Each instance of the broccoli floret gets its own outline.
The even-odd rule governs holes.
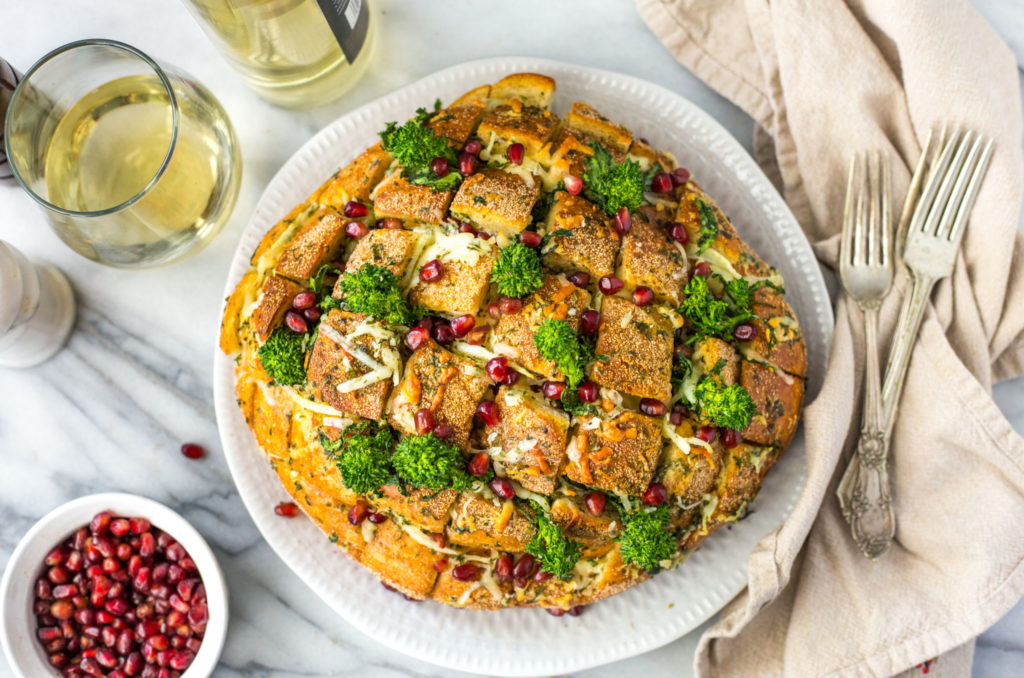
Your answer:
[[[492,267],[492,282],[496,283],[499,294],[511,297],[523,297],[534,292],[542,286],[542,273],[540,260],[535,249],[529,247],[519,242],[515,242],[501,250]]]
[[[397,277],[388,269],[371,264],[365,264],[354,272],[348,272],[339,280],[343,300],[351,311],[372,317],[390,325],[409,325],[417,320],[417,313],[403,297]]]
[[[380,487],[392,481],[393,475],[390,460],[391,450],[395,441],[395,433],[389,426],[367,421],[348,426],[336,441],[331,441],[321,432],[320,441],[325,450],[336,463],[346,487],[359,494],[377,494]]]
[[[563,410],[570,415],[576,417],[581,417],[596,413],[596,409],[592,404],[586,403],[580,398],[577,389],[571,388],[565,388],[560,396],[560,400]]]
[[[697,253],[702,254],[718,236],[719,231],[717,218],[712,208],[702,200],[698,199],[696,203],[700,220]]]
[[[451,166],[457,163],[456,155],[446,138],[435,133],[427,124],[432,114],[424,108],[419,108],[414,118],[400,127],[396,122],[390,122],[380,134],[383,148],[401,163],[403,176],[413,184],[428,186],[434,191],[452,190],[458,186],[462,178],[458,171],[450,171],[443,177],[438,177],[431,169],[430,165],[433,159],[440,157],[445,158]],[[435,113],[439,108],[439,101],[435,105]]]
[[[545,319],[539,326],[533,337],[534,344],[540,354],[544,359],[554,362],[566,379],[570,388],[575,388],[585,377],[584,369],[589,359],[588,351],[581,343],[576,333],[568,322],[563,320]]]
[[[661,562],[672,557],[676,549],[676,543],[669,529],[670,516],[667,507],[661,506],[655,509],[640,509],[632,513],[622,515],[622,531],[618,539],[622,559],[646,570],[653,570],[659,567]]]
[[[731,305],[727,300],[716,298],[709,286],[707,278],[695,275],[687,284],[684,290],[686,297],[678,311],[688,318],[693,326],[694,334],[690,341],[695,341],[704,336],[716,336],[731,340],[731,334],[736,325],[749,320],[753,317],[750,308],[753,291],[744,279],[740,285],[735,280],[727,284],[726,289],[730,297],[738,303]]]
[[[264,370],[278,385],[301,385],[306,379],[305,359],[306,349],[306,334],[298,334],[284,327],[278,327],[257,351]]]
[[[583,177],[586,197],[599,204],[608,214],[615,214],[621,207],[625,207],[631,211],[636,209],[644,198],[648,178],[636,161],[628,160],[615,164],[609,151],[599,143],[592,141],[590,144],[594,151],[593,155],[586,159]]]
[[[718,379],[706,377],[697,384],[694,391],[697,407],[703,418],[717,426],[740,430],[748,426],[756,411],[756,406],[748,391],[742,385],[736,384],[725,386]]]
[[[581,548],[578,543],[565,537],[560,527],[549,519],[545,514],[539,513],[537,517],[537,530],[534,536],[526,548],[526,552],[536,556],[540,561],[542,570],[567,581],[572,575],[572,571],[581,554]]]
[[[438,491],[450,488],[465,489],[470,486],[470,478],[464,468],[465,463],[457,447],[449,444],[431,434],[408,437],[399,442],[392,458],[392,463],[399,477],[412,485]]]

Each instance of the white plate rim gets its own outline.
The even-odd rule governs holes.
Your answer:
[[[241,236],[225,283],[225,299],[248,267],[249,240],[260,237],[280,217],[312,191],[329,173],[309,173],[322,146],[352,123],[371,116],[380,128],[389,120],[411,115],[416,107],[432,100],[440,88],[459,83],[463,90],[516,71],[533,71],[553,74],[560,83],[567,77],[656,97],[680,107],[708,137],[707,146],[729,161],[732,171],[746,175],[745,185],[771,215],[771,239],[799,269],[806,284],[798,289],[804,303],[799,316],[808,342],[808,401],[820,387],[832,340],[833,315],[828,293],[809,243],[781,197],[741,145],[704,111],[681,96],[658,85],[627,75],[551,60],[514,56],[469,61],[434,73],[345,114],[321,130],[289,158],[268,184]],[[314,543],[295,549],[297,526],[284,527],[273,512],[273,503],[261,496],[250,464],[255,453],[262,462],[262,471],[272,476],[281,500],[288,498],[241,418],[234,396],[234,361],[214,348],[214,395],[216,416],[224,453],[241,498],[261,533],[280,558],[320,597],[351,624],[387,647],[418,659],[452,669],[498,675],[538,676],[576,671],[635,656],[676,640],[706,621],[746,586],[747,558],[730,557],[733,568],[705,593],[710,596],[685,614],[686,621],[652,635],[636,638],[626,633],[614,648],[603,646],[593,653],[563,645],[557,653],[522,653],[513,664],[495,653],[417,643],[379,622],[380,610],[368,611],[328,592],[323,576],[296,552],[315,547]],[[806,479],[806,459],[801,430],[776,468],[795,464],[789,495],[765,536],[784,521],[803,493]],[[736,535],[717,534],[706,542],[702,550],[714,549]],[[442,610],[441,617],[489,613],[457,610],[429,602]],[[609,603],[656,584],[657,577],[603,603]],[[704,556],[698,551],[686,564],[664,576],[680,573]],[[374,582],[370,574],[345,557],[344,561]],[[236,442],[241,428],[248,437],[247,445]],[[510,610],[500,615],[529,614],[527,610]],[[780,471],[774,470],[765,481],[767,487]],[[336,159],[335,168],[347,162],[352,156]],[[307,523],[324,544],[320,529]],[[708,190],[724,208],[729,203]],[[736,225],[744,239],[749,240],[740,223]],[[277,202],[289,207],[271,209]],[[793,290],[786,290],[791,303]]]

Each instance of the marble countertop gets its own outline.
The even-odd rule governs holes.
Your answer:
[[[483,0],[437,3],[373,0],[379,34],[374,61],[360,83],[339,102],[301,114],[271,107],[246,88],[177,1],[95,2],[0,2],[0,54],[23,70],[50,49],[75,39],[100,36],[123,40],[187,70],[212,90],[225,106],[237,130],[244,159],[244,180],[235,214],[214,242],[194,257],[165,268],[133,272],[105,268],[77,256],[57,240],[30,199],[10,183],[0,183],[0,236],[30,256],[53,261],[67,273],[79,300],[79,319],[67,348],[47,364],[24,371],[0,370],[0,568],[5,564],[16,543],[38,517],[71,498],[100,491],[121,490],[143,494],[169,504],[192,522],[213,544],[230,583],[232,621],[218,676],[420,676],[452,674],[385,649],[344,622],[299,581],[264,542],[239,500],[220,450],[212,406],[211,364],[225,273],[240,233],[265,184],[289,156],[315,132],[341,114],[435,70],[467,60],[500,55],[528,55],[586,64],[648,79],[681,93],[712,114],[750,150],[753,121],[678,65],[652,37],[629,0],[601,2],[526,0],[503,6],[511,13],[502,31],[479,33],[474,28],[493,24],[492,6]],[[1024,606],[1023,602],[978,640],[973,673],[981,678],[1019,674],[1024,666]],[[590,678],[632,675],[676,677],[689,674],[697,635],[692,634],[649,654],[578,674]],[[1024,7],[1016,0],[979,0],[975,3],[1010,43],[1024,66]],[[997,386],[996,399],[1017,430],[1024,431],[1024,380]],[[540,16],[551,25],[571,23],[580,40],[557,40],[541,32],[519,31]],[[210,454],[200,462],[185,461],[177,449],[186,440],[205,444]],[[11,673],[0,661],[0,677]]]

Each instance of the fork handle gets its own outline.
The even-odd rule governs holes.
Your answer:
[[[890,437],[895,421],[895,417],[909,364],[910,357],[934,286],[938,279],[928,276],[912,274],[912,292],[904,298],[897,324],[881,391],[881,405],[883,428],[886,438]]]
[[[887,464],[888,438],[885,434],[883,425],[878,354],[878,302],[870,305],[862,305],[865,321],[865,370],[863,423],[855,453],[841,480],[837,493],[843,515],[849,524],[854,541],[867,557],[874,559],[884,554],[888,549],[895,531],[895,521],[892,509]]]

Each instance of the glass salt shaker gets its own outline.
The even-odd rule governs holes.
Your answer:
[[[61,271],[51,264],[43,262],[32,262],[10,245],[0,240],[0,367],[29,367],[49,359],[63,347],[71,330],[75,314],[75,302],[70,285]]]

